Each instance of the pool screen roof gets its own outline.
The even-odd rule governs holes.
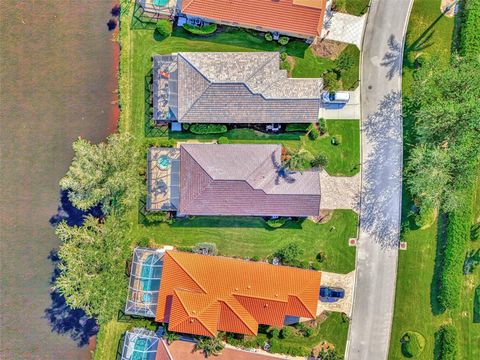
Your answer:
[[[157,307],[159,290],[163,267],[164,250],[141,248],[136,247],[133,253],[130,275],[128,294],[125,309],[125,313],[131,315],[138,315],[146,317],[155,317]]]
[[[155,360],[156,358],[159,339],[154,332],[144,329],[136,328],[131,331],[126,331],[123,347],[121,360]]]

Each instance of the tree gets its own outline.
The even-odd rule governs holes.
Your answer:
[[[87,210],[99,204],[103,205],[102,210],[107,214],[114,209],[121,210],[129,207],[137,202],[143,188],[140,173],[144,171],[146,165],[143,159],[143,153],[137,141],[131,136],[127,134],[114,134],[107,139],[107,143],[102,143],[95,145],[84,139],[80,138],[72,144],[75,155],[67,173],[60,181],[60,187],[68,192],[69,199],[76,208],[83,210]]]
[[[156,25],[156,31],[159,35],[163,37],[167,37],[171,35],[173,29],[172,22],[168,20],[164,19],[162,19],[158,21]]]
[[[59,267],[60,273],[54,284],[54,289],[58,290],[65,298],[66,302],[70,307],[83,309],[90,316],[95,316],[100,324],[105,323],[115,316],[122,307],[125,299],[127,286],[127,279],[124,273],[125,262],[130,255],[130,251],[125,222],[118,219],[115,215],[111,215],[102,223],[92,216],[87,216],[83,225],[70,227],[64,221],[57,226],[56,234],[62,242],[59,249],[58,254],[60,261]]]
[[[320,360],[343,360],[344,358],[343,356],[337,353],[335,349],[331,349],[327,350],[322,350],[319,355],[318,358]]]
[[[205,357],[210,357],[208,356],[213,355],[215,356],[219,355],[224,348],[224,344],[222,342],[219,337],[212,338],[206,337],[200,337],[195,344],[194,352],[195,351],[201,351],[204,353]]]
[[[286,164],[290,169],[295,170],[301,170],[308,166],[308,165],[313,158],[313,155],[307,150],[303,148],[296,150],[287,149],[288,159],[286,160]]]
[[[303,254],[303,251],[297,243],[290,243],[285,246],[281,248],[274,253],[274,256],[279,258],[280,259],[282,263],[289,265],[295,265],[300,262],[300,258]]]
[[[474,181],[476,174],[476,168],[480,154],[480,78],[480,70],[477,66],[460,59],[454,59],[452,65],[447,67],[442,67],[435,61],[426,62],[415,74],[414,93],[407,103],[411,106],[408,110],[415,120],[415,133],[418,138],[407,164],[407,172],[409,176],[407,180],[411,193],[422,202],[434,207],[441,203],[443,208],[448,212],[458,207],[462,191]]]
[[[166,330],[164,336],[165,339],[168,345],[170,345],[175,341],[179,340],[180,338],[179,334],[178,334],[175,332],[173,332]]]

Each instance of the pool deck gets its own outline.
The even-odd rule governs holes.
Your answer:
[[[180,149],[176,148],[150,148],[148,154],[148,164],[147,185],[148,189],[147,200],[147,211],[177,211],[179,204],[179,182],[180,160]],[[157,160],[162,156],[168,156],[171,160],[171,165],[166,169],[161,169],[158,165]]]

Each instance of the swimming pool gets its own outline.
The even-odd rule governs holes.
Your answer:
[[[169,0],[153,0],[153,4],[156,6],[166,6],[168,4]]]
[[[157,163],[158,166],[161,170],[165,170],[169,168],[171,164],[171,160],[169,156],[167,155],[162,155],[158,158]]]
[[[162,272],[163,265],[161,261],[157,255],[152,254],[148,256],[142,264],[141,275],[142,290],[147,293],[143,293],[143,302],[154,302],[153,294],[149,293],[158,291],[160,287],[160,280]]]

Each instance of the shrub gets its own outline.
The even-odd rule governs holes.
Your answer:
[[[466,253],[465,258],[463,266],[463,274],[466,275],[471,274],[480,263],[480,249],[476,249],[478,250],[471,250]]]
[[[201,242],[202,243],[198,243],[193,247],[192,252],[205,255],[214,255],[214,256],[218,254],[218,250],[215,243]]]
[[[230,142],[230,141],[227,137],[221,136],[223,137],[220,137],[217,141],[218,144],[229,144]]]
[[[186,131],[188,131],[190,127],[190,124],[186,123],[182,123],[182,129]]]
[[[309,134],[308,132],[309,137],[311,140],[315,140],[320,136],[320,132],[316,126],[312,124],[309,128]]]
[[[345,71],[349,69],[355,64],[355,60],[352,56],[352,55],[344,51],[340,55],[335,61],[336,68],[341,71]]]
[[[171,35],[173,29],[172,22],[168,20],[164,19],[162,19],[158,21],[156,25],[156,32],[163,37],[167,37]]]
[[[460,304],[461,298],[462,272],[466,243],[470,237],[470,227],[472,216],[472,188],[467,190],[468,194],[460,207],[456,210],[450,213],[448,218],[447,233],[447,242],[444,251],[444,259],[442,271],[440,277],[441,285],[439,291],[438,300],[441,306],[445,309],[452,309],[457,308]]]
[[[466,1],[464,10],[461,30],[460,49],[461,55],[475,60],[479,62],[480,56],[480,33],[478,30],[478,24],[480,24],[480,2],[472,0],[470,1]]]
[[[470,235],[470,240],[472,241],[476,241],[480,240],[480,223],[478,224],[474,224],[476,225],[471,226]]]
[[[321,267],[319,263],[317,262],[313,262],[310,264],[310,268],[311,270],[320,271],[321,269]]]
[[[140,247],[149,247],[150,241],[151,240],[147,237],[141,237],[136,243],[137,246]]]
[[[275,338],[271,338],[269,342],[270,342],[270,352],[273,353],[285,354],[293,356],[298,356],[305,357],[310,356],[311,352],[311,348],[294,343],[289,343],[291,342],[286,343],[281,340]]]
[[[282,263],[288,265],[292,265],[297,264],[300,262],[300,258],[303,254],[303,251],[297,243],[290,243],[276,251],[274,254],[275,257],[279,258]]]
[[[160,223],[165,222],[169,219],[170,216],[168,212],[160,211],[150,211],[146,213],[145,218],[145,224],[147,225],[151,225]]]
[[[278,328],[274,327],[270,327],[267,331],[267,334],[269,338],[278,338],[280,334],[280,330]]]
[[[328,131],[327,122],[324,118],[320,118],[318,122],[318,128],[320,132],[321,135],[323,135],[327,133]]]
[[[479,286],[475,289],[474,300],[473,318],[473,322],[476,323],[480,323],[480,286]]]
[[[175,145],[175,139],[157,138],[146,138],[144,141],[144,146],[145,148],[156,147],[174,147]]]
[[[422,229],[425,229],[429,227],[434,223],[436,216],[436,212],[434,208],[430,208],[425,206],[422,206],[418,214],[415,219],[415,221],[416,225]]]
[[[218,134],[227,132],[227,128],[226,125],[220,124],[192,124],[189,129],[191,133],[198,134]]]
[[[193,34],[198,35],[208,35],[214,33],[217,29],[217,24],[212,23],[207,25],[201,26],[196,26],[188,24],[184,24],[183,27],[185,30]]]
[[[316,260],[320,263],[324,262],[325,260],[326,262],[327,257],[326,253],[322,251],[320,251],[316,256]]]
[[[290,338],[294,336],[294,332],[293,328],[289,326],[284,326],[280,331],[279,337],[283,339]]]
[[[278,41],[279,44],[283,46],[287,45],[289,41],[289,38],[286,36],[281,36]]]
[[[323,74],[324,87],[328,90],[331,91],[336,91],[338,88],[338,78],[337,73],[336,73],[332,71],[329,71]]]
[[[456,358],[458,344],[457,343],[457,330],[453,325],[449,324],[447,325],[443,325],[439,330],[437,334],[439,347],[438,346],[439,354],[438,360],[455,360]]]
[[[323,154],[317,154],[311,162],[311,166],[314,167],[325,168],[328,163],[328,158]]]
[[[177,251],[186,252],[193,252],[193,247],[191,246],[177,246],[176,249]]]
[[[280,55],[280,59],[283,61],[285,61],[287,59],[288,55],[286,52],[282,52]]]
[[[287,61],[289,60],[285,60],[280,63],[280,69],[285,70],[289,73],[291,72],[292,68],[291,64]]]
[[[335,135],[333,136],[332,136],[331,140],[331,144],[334,145],[340,145],[342,142],[342,136],[340,135]]]
[[[259,256],[256,255],[254,256],[249,260],[256,262],[260,261],[261,260]]]
[[[273,35],[270,33],[266,33],[265,36],[265,40],[270,42],[271,41],[273,40]]]
[[[283,218],[279,218],[275,219],[270,219],[267,221],[267,225],[272,228],[279,228],[283,226],[286,223],[287,219]]]
[[[412,332],[406,332],[403,336],[401,341],[402,343],[401,349],[404,356],[409,358],[418,357],[423,350],[425,346],[425,339],[420,333],[411,331]]]
[[[287,124],[285,130],[287,132],[305,132],[309,130],[310,124],[306,123],[290,123],[292,124]]]

